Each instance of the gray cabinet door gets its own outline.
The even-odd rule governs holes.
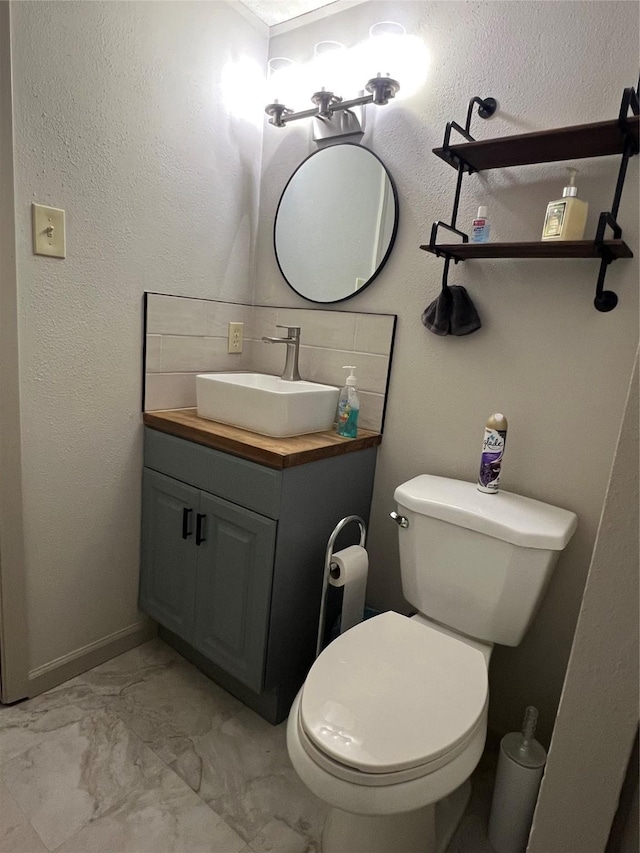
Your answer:
[[[204,539],[197,549],[195,623],[191,642],[194,647],[230,674],[258,693],[262,689],[269,622],[276,531],[277,522],[202,491],[200,498],[200,512],[204,517],[202,531]]]
[[[142,549],[139,601],[141,609],[167,628],[187,641],[191,640],[194,613],[196,564],[197,550],[194,546],[195,517],[199,507],[200,491],[160,473],[145,468],[143,472]]]

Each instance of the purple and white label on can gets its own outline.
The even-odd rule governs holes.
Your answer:
[[[482,491],[498,492],[501,466],[506,439],[506,430],[497,430],[490,428],[486,428],[483,442],[480,469],[478,481],[478,486]]]

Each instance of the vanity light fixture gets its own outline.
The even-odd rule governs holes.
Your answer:
[[[382,76],[379,72],[376,77],[370,79],[365,86],[365,90],[371,94],[344,101],[341,96],[323,88],[311,95],[311,101],[315,104],[314,108],[295,112],[276,100],[272,103],[266,106],[265,111],[269,118],[269,123],[277,127],[283,127],[288,123],[302,118],[317,117],[329,119],[337,112],[372,103],[379,105],[385,105],[393,98],[400,88],[399,82],[389,77]]]
[[[378,71],[376,76],[368,80],[364,88],[369,93],[346,101],[333,91],[335,78],[346,77],[346,59],[347,49],[338,42],[324,41],[315,45],[313,66],[310,73],[320,78],[325,84],[310,97],[315,106],[309,110],[295,111],[276,99],[265,107],[265,111],[269,118],[269,123],[277,127],[284,127],[287,123],[304,118],[316,118],[329,121],[333,118],[334,114],[371,103],[378,105],[385,105],[394,98],[400,87],[399,81]],[[269,71],[273,70],[270,60]],[[329,82],[329,89],[325,86]]]

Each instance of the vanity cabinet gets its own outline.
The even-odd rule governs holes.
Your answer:
[[[274,468],[146,427],[144,451],[140,607],[161,625],[161,636],[224,687],[274,724],[283,719],[315,656],[325,553],[328,538],[339,519],[354,513],[368,520],[377,448],[373,447],[283,468]],[[358,531],[346,531],[340,547],[357,542]]]
[[[195,599],[195,581],[197,553],[194,548],[191,528],[188,532],[185,525],[192,525],[192,516],[199,504],[200,491],[174,479],[145,468],[143,475],[142,501],[143,509],[141,566],[139,601],[141,608],[157,621],[184,638],[190,640],[192,635]]]
[[[275,542],[276,522],[145,467],[143,475],[143,536],[140,605],[151,616],[256,692],[261,689],[268,623]]]

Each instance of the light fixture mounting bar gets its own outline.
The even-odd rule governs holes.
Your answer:
[[[347,101],[342,101],[332,106],[332,111],[342,109],[349,109],[353,107],[358,106],[365,105],[373,102],[373,95],[366,95]]]
[[[368,95],[349,101],[340,101],[330,105],[327,108],[329,114],[342,110],[348,109],[352,107],[367,104],[373,102],[373,95]],[[287,113],[282,116],[281,120],[283,124],[292,121],[299,119],[319,116],[319,111],[317,107],[309,110],[292,113]]]
[[[315,107],[304,111],[294,112],[287,113],[282,116],[282,123],[284,124],[288,122],[303,118],[314,117],[318,115],[318,109],[319,108]]]
[[[335,112],[372,103],[380,106],[385,105],[392,99],[400,88],[398,81],[391,78],[379,75],[368,81],[365,88],[370,94],[346,101],[330,92],[317,92],[311,97],[317,107],[302,111],[294,112],[282,104],[276,102],[267,106],[265,111],[269,117],[269,123],[278,127],[283,127],[288,123],[300,119],[312,117],[330,118]]]

